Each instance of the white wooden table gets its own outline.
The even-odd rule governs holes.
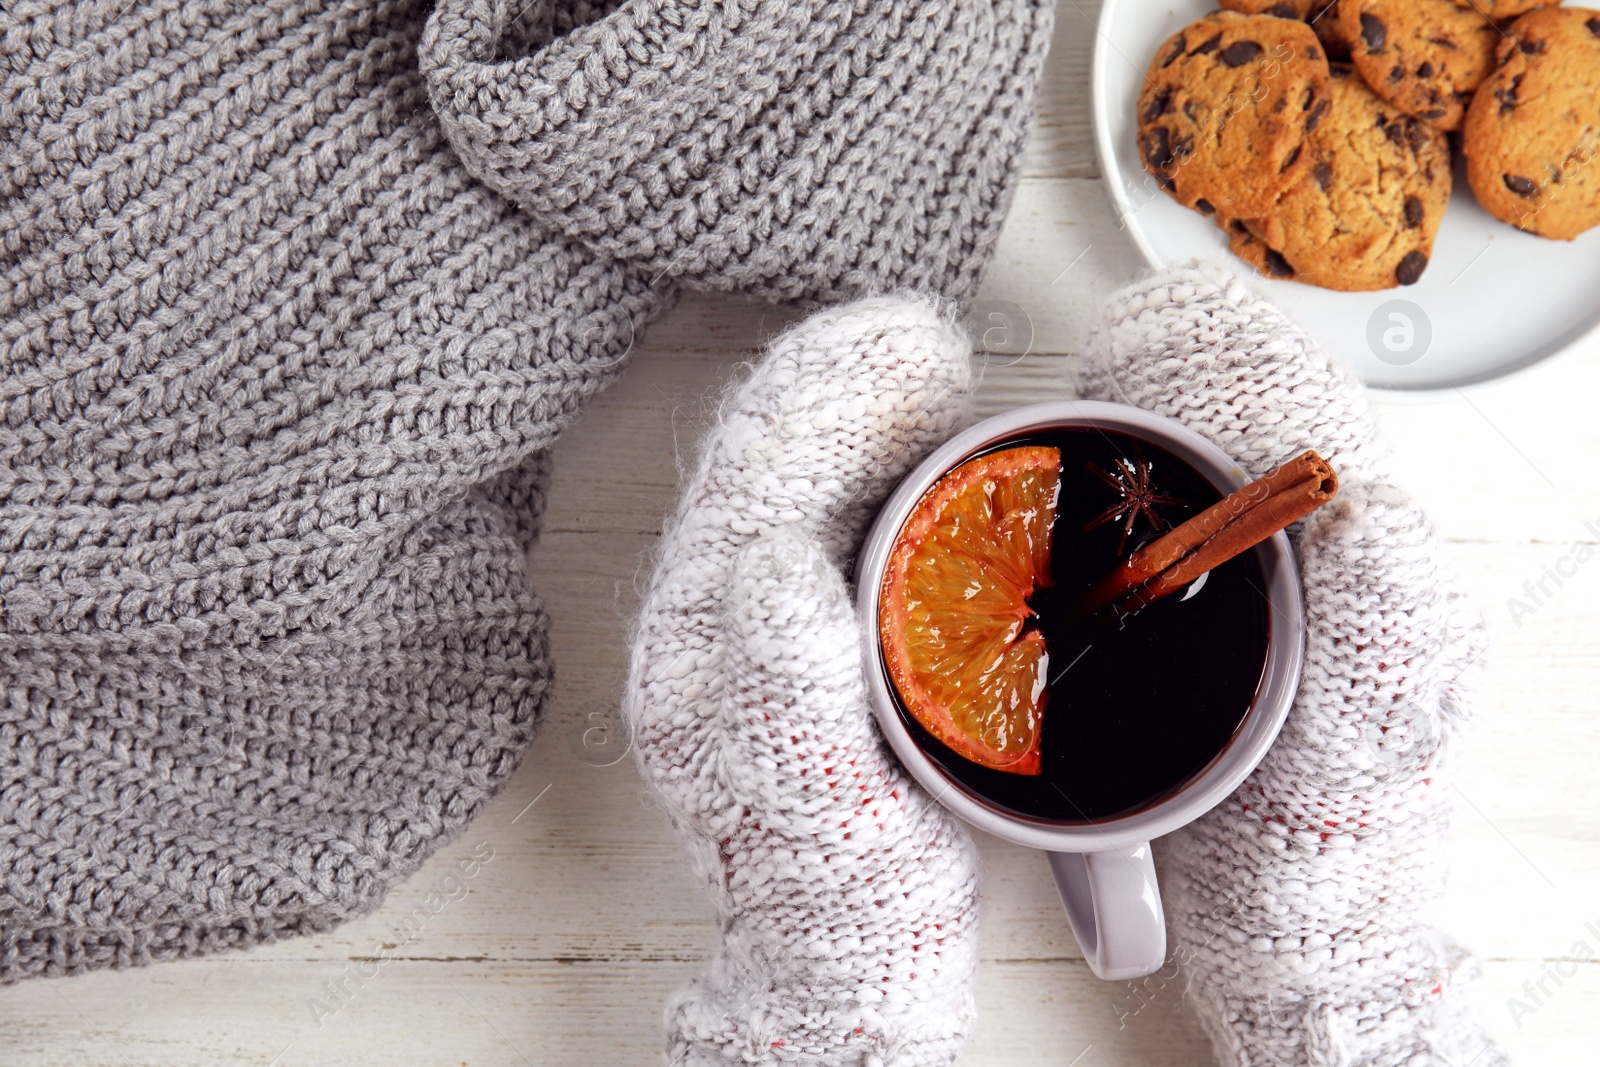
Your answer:
[[[542,734],[505,795],[371,917],[323,936],[211,959],[0,989],[0,1063],[20,1065],[509,1065],[655,1062],[662,998],[697,967],[714,930],[660,813],[653,810],[628,758],[605,767],[578,742],[589,716],[613,716],[624,673],[624,635],[645,560],[712,401],[723,384],[786,319],[784,313],[727,300],[689,299],[650,332],[626,375],[560,443],[547,528],[530,566],[554,616],[558,693]],[[1484,961],[1479,993],[1491,1030],[1520,1064],[1592,1064],[1600,1020],[1600,715],[1600,552],[1600,419],[1600,340],[1516,378],[1437,401],[1380,401],[1408,487],[1428,505],[1493,632],[1493,674],[1459,784],[1452,890],[1438,921]],[[991,356],[980,394],[983,413],[1069,391],[1093,302],[1140,268],[1099,187],[1086,98],[1095,0],[1063,0],[1038,129],[980,312],[1021,309],[1033,332],[1030,354]],[[1067,927],[1042,857],[988,838],[979,1030],[963,1063],[1168,1067],[1212,1062],[1176,982],[1102,983],[1090,975]],[[387,964],[369,961],[399,938],[392,930],[464,856],[494,856]],[[1547,595],[1531,614],[1514,616],[1507,602],[1544,578]],[[1511,996],[1535,1010],[1512,1015]]]

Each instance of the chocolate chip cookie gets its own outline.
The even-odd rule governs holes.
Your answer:
[[[1379,96],[1401,110],[1446,131],[1459,129],[1474,89],[1494,70],[1496,45],[1503,39],[1498,29],[1478,10],[1458,5],[1455,0],[1339,0],[1340,29],[1352,42],[1351,58],[1364,80]]]
[[[1600,223],[1600,95],[1600,11],[1565,7],[1536,10],[1513,22],[1498,53],[1499,67],[1481,87],[1469,111],[1462,137],[1468,180],[1479,202],[1490,214],[1525,231],[1550,238],[1570,239]]]
[[[1283,194],[1269,216],[1243,222],[1251,243],[1230,229],[1230,247],[1263,273],[1342,291],[1375,290],[1416,283],[1426,269],[1451,190],[1451,160],[1447,134],[1402,113],[1376,95],[1347,65],[1332,67],[1331,109],[1308,140],[1313,162],[1306,176]]]
[[[1313,0],[1220,0],[1220,7],[1244,14],[1265,14],[1285,18],[1305,20],[1313,4]]]
[[[1151,64],[1138,103],[1138,148],[1146,168],[1177,201],[1209,215],[1220,211],[1231,217],[1255,218],[1268,211],[1281,192],[1299,180],[1311,163],[1303,151],[1307,133],[1314,129],[1328,106],[1328,66],[1314,32],[1305,24],[1291,19],[1218,11],[1201,18],[1162,44]]]

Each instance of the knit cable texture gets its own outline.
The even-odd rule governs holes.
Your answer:
[[[20,0],[0,8],[0,981],[207,952],[323,928],[364,912],[476,814],[514,770],[550,688],[545,617],[523,571],[542,505],[549,445],[624,362],[642,328],[684,284],[809,299],[905,285],[970,298],[1008,200],[1050,20],[1047,3],[668,2],[491,4],[460,0]]]
[[[911,1067],[952,1062],[973,1022],[977,856],[966,831],[907,777],[882,744],[868,709],[854,609],[839,571],[878,503],[921,454],[954,431],[967,410],[970,344],[937,308],[924,302],[872,298],[817,315],[778,339],[756,371],[730,395],[666,534],[642,610],[625,701],[641,768],[688,847],[694,873],[710,892],[719,917],[720,944],[707,970],[673,996],[667,1008],[669,1064],[782,1062],[834,1067]]]
[[[969,299],[992,250],[1032,111],[1032,89],[1044,57],[1051,6],[1046,0],[836,0],[696,2],[649,0],[621,5],[603,22],[578,27],[535,55],[506,55],[515,0],[441,0],[422,42],[429,94],[457,151],[494,188],[609,260],[632,262],[654,277],[683,278],[691,287],[734,290],[774,298],[830,302],[895,286]]]
[[[1159,861],[1175,956],[1187,970],[1188,991],[1225,1067],[1502,1067],[1505,1058],[1485,1038],[1460,989],[1474,969],[1469,958],[1427,926],[1425,914],[1443,893],[1452,750],[1466,721],[1482,644],[1482,621],[1454,588],[1427,517],[1394,485],[1363,389],[1347,369],[1329,359],[1280,312],[1218,266],[1161,274],[1111,297],[1085,363],[1084,396],[1130,403],[1176,419],[1211,439],[1255,477],[1310,447],[1319,450],[1341,475],[1340,495],[1292,533],[1305,592],[1307,636],[1303,679],[1284,731],[1258,769],[1222,805],[1165,841]]]

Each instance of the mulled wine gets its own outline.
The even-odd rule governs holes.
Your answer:
[[[1042,677],[1046,690],[1039,730],[1038,773],[1021,774],[987,767],[962,756],[932,735],[907,710],[891,678],[890,685],[908,734],[949,776],[991,804],[1014,814],[1057,823],[1085,823],[1137,812],[1185,787],[1228,747],[1250,709],[1262,681],[1268,652],[1269,608],[1260,546],[1211,569],[1181,592],[1131,610],[1118,605],[1086,615],[1078,610],[1087,592],[1131,554],[1221,499],[1223,495],[1186,462],[1140,438],[1115,430],[1072,428],[1031,434],[998,444],[991,452],[1035,444],[1060,451],[1060,486],[1050,538],[1049,582],[1028,597],[1025,628],[1038,631],[1045,644]]]

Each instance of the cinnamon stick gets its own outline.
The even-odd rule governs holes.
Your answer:
[[[1337,476],[1329,464],[1316,451],[1308,451],[1244,487],[1133,554],[1089,592],[1078,608],[1084,616],[1125,600],[1133,611],[1183,588],[1203,574],[1260,543],[1335,497],[1338,486]]]

